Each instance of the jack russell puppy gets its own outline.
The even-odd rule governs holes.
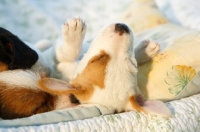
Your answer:
[[[130,111],[136,111],[170,117],[172,113],[162,101],[146,101],[137,86],[137,63],[135,57],[139,63],[145,60],[149,59],[158,53],[159,49],[159,45],[154,42],[146,40],[143,41],[135,48],[136,56],[134,55],[133,42],[133,34],[131,30],[127,25],[120,23],[111,24],[103,28],[99,34],[94,40],[88,50],[79,62],[75,60],[80,56],[82,49],[81,45],[86,31],[86,24],[79,18],[72,18],[62,27],[63,36],[63,40],[58,42],[54,48],[50,49],[44,53],[47,60],[51,60],[48,65],[41,62],[44,61],[36,61],[31,66],[23,68],[19,67],[14,70],[7,68],[10,63],[0,60],[0,85],[0,117],[4,119],[12,119],[30,116],[35,114],[68,107],[72,107],[78,104],[96,104],[114,108],[117,112]],[[52,76],[62,79],[49,78],[49,70],[46,70],[46,66],[50,66],[52,72]],[[3,43],[3,50],[10,55],[10,51],[6,49],[13,49]],[[21,70],[29,68],[28,70]]]
[[[82,104],[97,104],[114,108],[118,112],[135,110],[147,113],[162,115],[168,117],[172,114],[162,101],[147,101],[144,99],[142,94],[137,86],[137,63],[135,57],[134,51],[135,50],[138,63],[142,63],[144,61],[149,59],[157,54],[159,50],[159,44],[146,40],[142,41],[135,49],[133,47],[134,40],[133,39],[133,34],[130,28],[126,25],[122,23],[117,23],[111,24],[103,28],[94,40],[88,50],[78,64],[76,60],[79,56],[81,52],[81,45],[85,34],[86,26],[84,22],[79,18],[70,20],[64,25],[62,30],[63,34],[63,41],[60,41],[56,46],[57,59],[59,62],[57,66],[58,73],[62,73],[61,77],[63,81],[52,78],[43,78],[38,81],[38,86],[44,91],[53,95],[61,95],[66,97],[66,95],[74,95],[77,100]],[[60,108],[66,107],[64,103],[56,106]]]

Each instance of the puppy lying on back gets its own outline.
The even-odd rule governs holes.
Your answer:
[[[85,24],[79,19],[71,19],[63,28],[63,39],[65,40],[59,43],[56,48],[57,60],[59,61],[57,68],[62,74],[62,79],[69,80],[70,83],[52,78],[43,78],[38,81],[38,84],[41,89],[53,95],[74,95],[81,104],[98,104],[116,109],[117,112],[127,111],[131,110],[160,115],[168,117],[172,114],[162,101],[146,101],[137,86],[137,64],[133,50],[133,35],[131,29],[123,23],[117,23],[111,24],[102,29],[101,31],[92,43],[87,52],[78,64],[75,60],[79,56],[81,49],[81,45],[85,32]],[[135,48],[137,60],[139,63],[155,55],[159,49],[159,44],[145,40],[139,44],[139,46]],[[69,52],[70,56],[64,56]]]

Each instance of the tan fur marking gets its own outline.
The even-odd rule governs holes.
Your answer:
[[[104,85],[104,81],[106,73],[106,68],[108,63],[110,59],[110,55],[108,54],[103,50],[99,52],[101,53],[97,55],[90,59],[87,65],[81,74],[77,75],[77,77],[69,83],[72,85],[72,86],[78,89],[83,89],[74,95],[81,101],[82,100],[87,100],[91,97],[93,92],[94,92],[94,86],[99,86],[102,90],[105,86]]]
[[[0,72],[4,71],[8,69],[8,66],[5,64],[1,62],[0,63]]]
[[[1,82],[0,83],[0,117],[4,119],[12,119],[30,116],[34,114],[46,112],[54,109],[56,97],[44,92],[39,90],[35,90],[27,88],[24,88],[16,86],[8,86],[5,84]]]
[[[129,100],[133,108],[137,111],[147,113],[146,110],[145,110],[138,104],[135,96],[131,96],[130,95]]]

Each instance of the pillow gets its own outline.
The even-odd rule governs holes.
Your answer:
[[[152,0],[134,0],[130,6],[119,16],[119,20],[129,25],[135,33],[138,32],[143,31],[150,28],[154,27],[158,25],[163,24],[168,22],[166,18],[162,15],[155,5],[154,1]]]
[[[145,62],[138,67],[139,71],[138,72],[138,85],[145,97],[150,100],[158,99],[164,101],[168,101],[174,99],[178,99],[192,95],[200,92],[200,77],[199,73],[200,67],[200,31],[194,30],[190,30],[182,28],[172,24],[165,24],[155,28],[142,32],[136,35],[136,43],[143,39],[151,39],[156,41],[161,44],[161,49],[159,54],[155,56],[152,60]]]
[[[108,114],[112,114],[116,111],[114,109],[110,109],[102,106],[96,105],[94,106],[88,106],[72,108],[68,108],[57,110],[52,111],[40,114],[38,114],[25,118],[16,119],[12,120],[0,120],[0,127],[12,127],[29,126],[40,125],[56,123],[61,122],[67,121],[71,121],[90,118]]]

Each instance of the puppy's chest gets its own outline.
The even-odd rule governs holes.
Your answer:
[[[107,66],[105,79],[104,80],[104,88],[99,88],[98,86],[94,86],[94,93],[89,102],[93,103],[97,103],[102,105],[115,108],[119,111],[121,111],[127,103],[130,95],[134,94],[134,87],[136,87],[136,76],[132,74],[129,70],[129,66],[124,63],[112,63],[112,60],[111,63]]]

